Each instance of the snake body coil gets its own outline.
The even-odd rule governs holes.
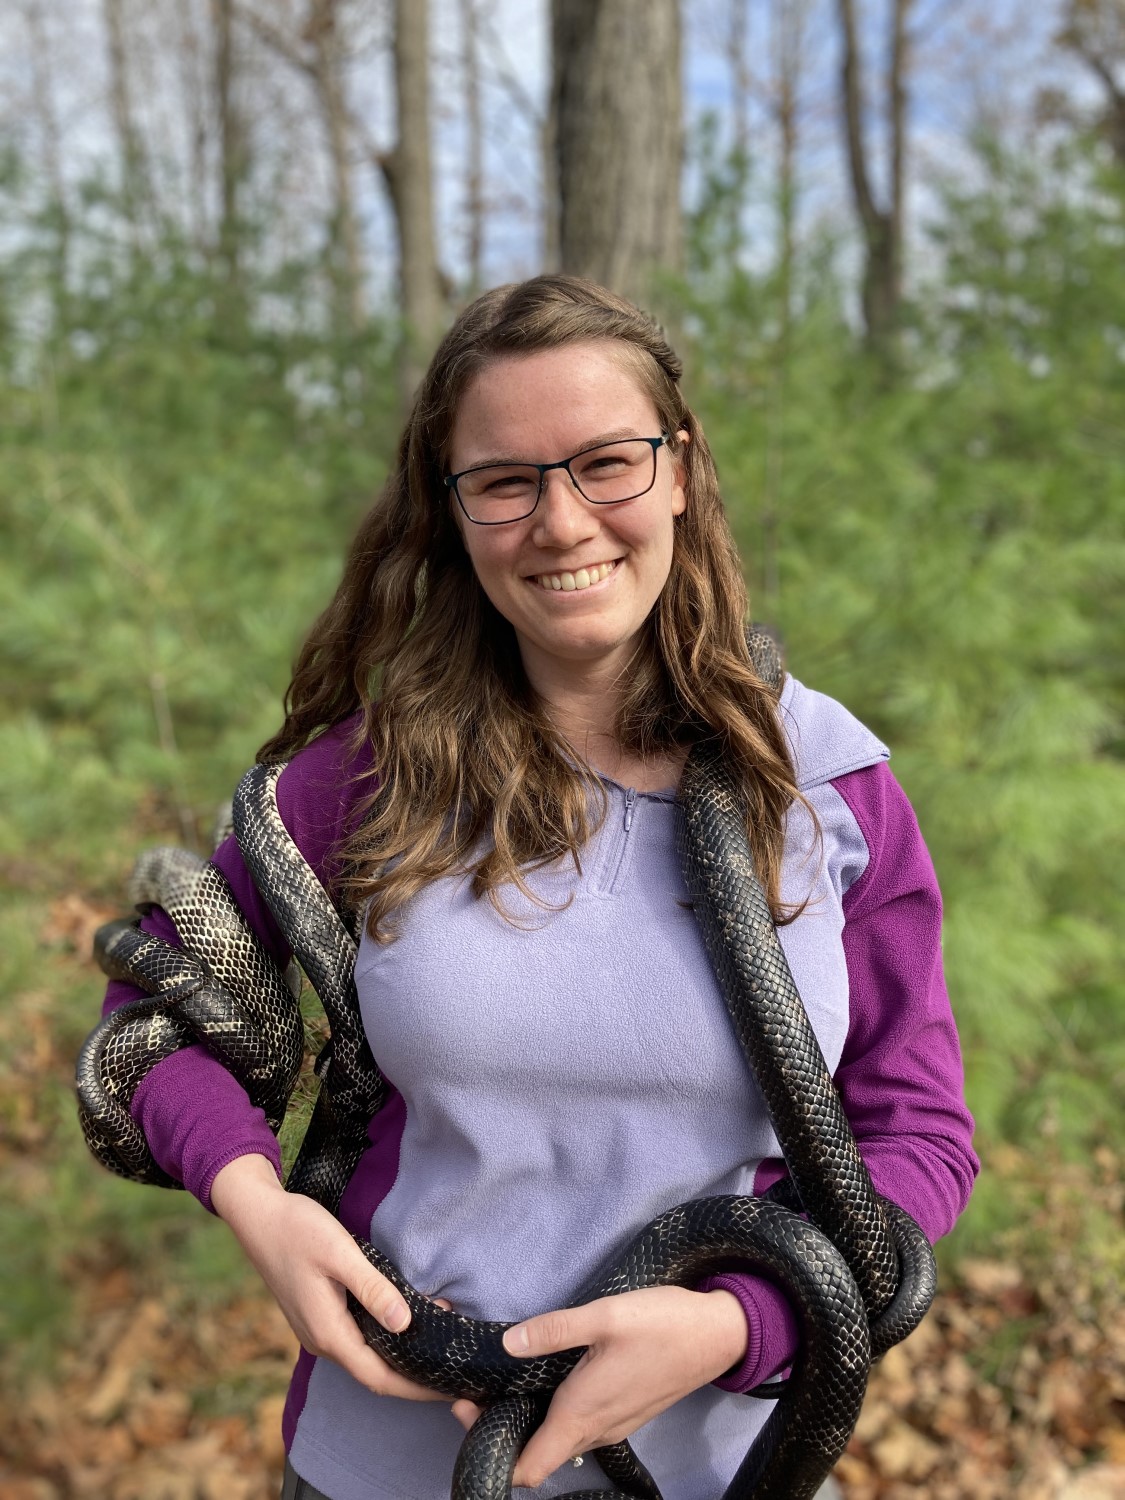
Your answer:
[[[718,1270],[744,1267],[770,1277],[785,1289],[802,1325],[802,1350],[791,1379],[759,1391],[783,1395],[730,1485],[723,1500],[807,1500],[831,1470],[859,1418],[870,1360],[916,1327],[932,1299],[936,1279],[931,1249],[913,1219],[874,1192],[786,962],[749,852],[739,800],[712,746],[693,748],[682,778],[681,858],[686,884],[739,1041],[760,1086],[791,1177],[767,1198],[709,1197],[670,1209],[640,1232],[624,1256],[583,1289],[575,1304],[628,1290],[673,1283],[690,1286]],[[294,993],[249,931],[222,876],[212,867],[163,856],[142,871],[135,898],[165,906],[185,943],[181,951],[120,922],[103,931],[100,956],[107,973],[139,983],[150,995],[109,1015],[89,1037],[78,1062],[82,1127],[93,1152],[109,1169],[142,1182],[176,1186],[154,1161],[128,1110],[135,1088],[157,1060],[201,1040],[225,1063],[277,1128],[300,1064],[301,1025]],[[235,830],[246,865],[324,1005],[332,1036],[316,1067],[322,1083],[312,1119],[287,1185],[335,1211],[388,1090],[362,1031],[354,981],[356,938],[283,826],[274,795],[282,767],[258,765],[244,776],[234,802]],[[368,1260],[400,1289],[412,1312],[408,1330],[391,1336],[352,1298],[348,1303],[369,1344],[400,1372],[449,1395],[487,1404],[461,1449],[453,1481],[454,1500],[508,1500],[516,1457],[556,1388],[583,1351],[517,1361],[501,1347],[505,1323],[472,1320],[440,1309],[414,1290],[372,1245],[358,1241]],[[659,1490],[627,1442],[596,1454],[618,1495],[659,1500]]]

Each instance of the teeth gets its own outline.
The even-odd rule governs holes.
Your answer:
[[[538,576],[538,582],[541,587],[558,591],[579,591],[607,577],[617,564],[611,562],[604,562],[588,568],[581,568],[575,572],[564,571],[559,574],[543,574]]]

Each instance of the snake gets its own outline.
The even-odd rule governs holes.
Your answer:
[[[650,1286],[691,1285],[720,1270],[747,1269],[777,1282],[791,1302],[801,1328],[801,1348],[788,1379],[767,1381],[750,1393],[776,1402],[721,1500],[812,1500],[857,1425],[872,1361],[914,1330],[936,1291],[936,1268],[930,1243],[912,1217],[874,1189],[786,961],[747,840],[744,808],[716,741],[703,739],[688,754],[680,784],[679,853],[689,900],[749,1070],[761,1090],[789,1175],[763,1196],[715,1196],[673,1206],[641,1229],[627,1249],[579,1290],[571,1305]],[[282,969],[255,938],[217,867],[184,850],[155,850],[141,856],[129,892],[140,912],[161,905],[173,920],[183,946],[171,946],[127,919],[107,924],[95,937],[95,954],[107,974],[138,984],[147,994],[112,1011],[85,1040],[76,1068],[80,1126],[94,1157],[116,1174],[151,1185],[180,1187],[156,1162],[128,1107],[141,1080],[163,1058],[200,1041],[232,1072],[277,1131],[304,1056],[299,971]],[[356,913],[338,908],[290,837],[277,810],[276,787],[285,763],[256,764],[242,777],[233,802],[233,828],[250,874],[322,1004],[331,1034],[314,1067],[320,1082],[315,1108],[285,1185],[334,1212],[368,1140],[368,1124],[390,1093],[362,1028],[353,975],[359,936]],[[451,1481],[452,1500],[510,1500],[516,1458],[583,1349],[517,1360],[501,1344],[508,1322],[473,1319],[439,1307],[412,1287],[383,1252],[357,1236],[366,1260],[398,1288],[412,1315],[406,1331],[390,1335],[350,1293],[347,1303],[367,1343],[397,1371],[452,1398],[469,1398],[484,1408],[461,1446]],[[611,1500],[660,1500],[659,1486],[627,1441],[596,1449],[594,1456],[612,1488],[597,1492]],[[777,694],[781,662],[770,637],[752,630],[747,639],[760,678]]]

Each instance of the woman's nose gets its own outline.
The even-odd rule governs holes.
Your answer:
[[[543,479],[543,489],[535,512],[534,539],[538,545],[568,546],[597,530],[597,520],[594,508],[583,497],[568,472],[561,468],[547,472]]]

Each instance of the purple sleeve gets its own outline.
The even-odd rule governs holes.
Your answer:
[[[849,977],[849,1032],[834,1079],[876,1189],[911,1213],[932,1242],[949,1231],[967,1202],[979,1164],[972,1147],[973,1122],[964,1101],[960,1047],[944,981],[941,954],[941,899],[931,861],[909,803],[886,763],[880,763],[840,778],[831,784],[849,806],[867,843],[869,858],[863,873],[845,893],[843,942]],[[784,1295],[770,1282],[746,1274],[711,1278],[701,1289],[723,1288],[735,1294],[746,1313],[750,1335],[746,1359],[718,1383],[724,1389],[746,1391],[790,1364],[800,1342],[797,1321]],[[780,1162],[762,1164],[754,1189],[761,1193],[785,1173]]]
[[[854,814],[870,850],[869,865],[844,897],[844,944],[850,980],[850,1028],[835,1080],[876,1189],[913,1215],[932,1243],[949,1232],[967,1203],[980,1164],[972,1148],[973,1121],[964,1099],[964,1078],[959,1041],[944,980],[941,951],[941,899],[931,861],[909,803],[888,767],[880,764],[833,783]]]
[[[266,1156],[280,1172],[279,1147],[262,1111],[252,1106],[244,1089],[201,1044],[176,1053],[160,1062],[141,1082],[131,1103],[131,1115],[140,1125],[159,1164],[210,1208],[210,1187],[221,1168],[240,1155],[256,1153]],[[356,721],[348,719],[298,754],[279,778],[277,794],[281,819],[317,875],[324,880],[331,871],[330,858],[341,837],[347,833],[363,784],[356,779],[370,765],[364,749],[354,755],[349,741]],[[287,963],[290,951],[249,874],[233,836],[218,848],[212,860],[223,873],[251,928],[279,963]],[[157,907],[141,922],[144,929],[178,945],[176,930],[167,914]],[[121,981],[109,982],[103,1014],[142,995],[143,991]]]

